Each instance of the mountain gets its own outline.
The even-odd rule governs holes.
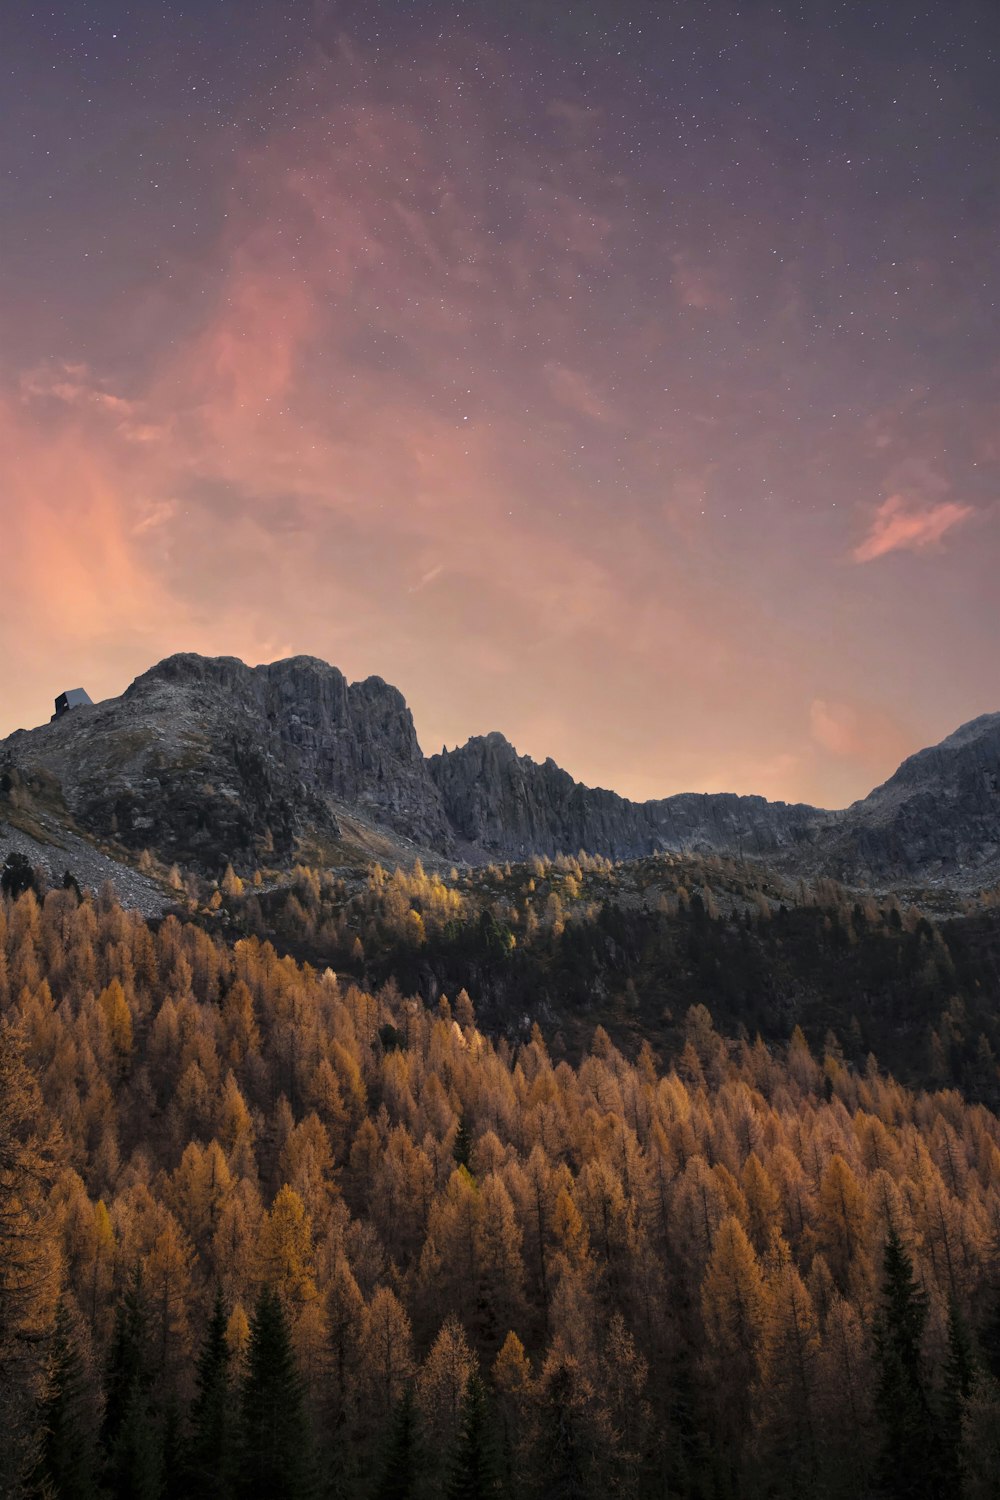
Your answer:
[[[225,857],[246,861],[272,849],[275,860],[289,860],[299,838],[308,833],[321,840],[342,840],[352,810],[364,825],[388,825],[398,836],[434,849],[450,843],[450,830],[418,744],[410,714],[400,693],[376,677],[350,685],[338,670],[313,658],[299,657],[252,669],[237,659],[173,655],[136,679],[121,697],[68,712],[36,730],[16,732],[0,745],[0,763],[22,778],[53,777],[67,814],[84,830],[136,850],[148,847],[167,859],[214,868]]]
[[[520,755],[500,733],[474,738],[456,750],[424,758],[403,695],[376,676],[351,685],[337,669],[310,656],[252,668],[235,659],[171,656],[136,679],[121,697],[71,710],[38,729],[16,732],[0,744],[0,797],[32,805],[94,837],[214,871],[222,860],[280,862],[310,848],[319,861],[345,851],[403,859],[416,852],[477,862],[583,850],[621,859],[668,850],[754,857],[795,875],[831,874],[850,883],[934,883],[975,886],[1000,880],[1000,713],[968,723],[945,741],[908,759],[888,782],[840,813],[731,794],[681,794],[640,804],[578,783],[550,759],[540,764]]]
[[[1000,879],[1000,714],[994,713],[971,720],[937,745],[911,755],[886,782],[822,827],[811,854],[814,869],[848,880],[880,885],[909,879],[932,885],[984,884]]]

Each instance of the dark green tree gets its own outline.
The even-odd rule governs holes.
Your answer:
[[[453,1157],[457,1164],[470,1170],[471,1148],[472,1144],[470,1134],[464,1116],[460,1116],[453,1146]]]
[[[38,1490],[56,1500],[88,1500],[96,1494],[96,1442],[94,1400],[72,1312],[61,1298],[57,1309],[51,1349],[47,1389],[39,1409],[41,1446],[35,1479]]]
[[[188,1452],[187,1475],[190,1496],[214,1500],[227,1500],[233,1491],[236,1435],[232,1402],[231,1357],[226,1337],[227,1319],[222,1296],[219,1290],[198,1357],[196,1369],[196,1393],[191,1409],[191,1434]]]
[[[469,1378],[462,1407],[460,1427],[450,1457],[446,1490],[447,1500],[484,1500],[501,1494],[501,1466],[497,1431],[484,1385],[479,1375],[475,1373]]]
[[[163,1500],[189,1500],[190,1492],[188,1481],[182,1414],[176,1395],[172,1391],[167,1397],[162,1420],[162,1490]]]
[[[285,1313],[277,1294],[266,1284],[260,1292],[251,1322],[247,1372],[242,1389],[239,1480],[238,1492],[249,1500],[264,1496],[272,1500],[298,1500],[313,1493],[310,1434],[300,1377],[296,1367]]]
[[[977,1372],[977,1365],[973,1343],[968,1327],[953,1299],[949,1308],[948,1339],[948,1354],[944,1375],[942,1398],[942,1458],[944,1477],[950,1493],[957,1495],[961,1490],[961,1466],[963,1422]]]
[[[975,1374],[963,1415],[962,1451],[960,1468],[962,1488],[960,1492],[962,1500],[1000,1500],[1000,1385],[980,1368]]]
[[[0,892],[14,900],[35,886],[34,869],[25,855],[17,850],[13,850],[7,856],[0,874]]]
[[[902,1500],[912,1500],[939,1495],[939,1457],[933,1418],[926,1391],[921,1343],[927,1316],[927,1298],[915,1280],[911,1260],[894,1226],[889,1231],[883,1261],[882,1306],[875,1325],[875,1354],[877,1375],[876,1408],[881,1428],[880,1482],[884,1494]]]
[[[129,1387],[124,1400],[116,1433],[109,1450],[106,1475],[109,1490],[116,1500],[160,1500],[163,1493],[163,1456],[161,1435],[151,1410],[148,1394],[136,1379]]]
[[[105,1415],[102,1435],[106,1478],[113,1495],[148,1500],[160,1495],[162,1487],[162,1439],[152,1402],[154,1372],[150,1354],[150,1315],[141,1265],[136,1262],[129,1274],[117,1309],[105,1380]]]
[[[422,1447],[412,1388],[408,1385],[392,1416],[384,1451],[381,1473],[373,1495],[373,1500],[413,1500],[421,1491],[426,1462]]]

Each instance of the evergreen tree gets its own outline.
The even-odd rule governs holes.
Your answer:
[[[915,1281],[912,1263],[895,1227],[890,1227],[883,1264],[882,1308],[875,1326],[875,1354],[877,1373],[876,1409],[882,1429],[881,1482],[885,1495],[903,1500],[934,1496],[938,1493],[937,1456],[932,1416],[925,1388],[921,1342],[927,1315],[927,1299]]]
[[[150,1410],[148,1395],[138,1380],[133,1380],[125,1395],[115,1436],[109,1450],[107,1477],[112,1495],[118,1500],[160,1500],[163,1493],[163,1462],[162,1443]]]
[[[38,1489],[58,1500],[89,1500],[96,1492],[96,1459],[93,1423],[93,1402],[84,1360],[76,1334],[73,1317],[65,1301],[61,1298],[57,1308],[51,1351],[47,1388],[39,1409],[41,1449],[35,1477]]]
[[[171,1392],[167,1397],[162,1424],[161,1452],[162,1458],[162,1500],[189,1500],[190,1494],[187,1471],[182,1416],[176,1396]]]
[[[147,1391],[152,1383],[152,1373],[149,1361],[149,1309],[141,1265],[137,1261],[129,1272],[124,1290],[116,1309],[114,1329],[108,1356],[105,1384],[105,1408],[103,1436],[106,1447],[113,1446],[124,1416],[133,1386]]]
[[[106,1374],[103,1437],[107,1477],[114,1495],[150,1500],[160,1495],[162,1486],[162,1446],[151,1403],[154,1373],[150,1358],[150,1314],[141,1264],[136,1263],[130,1272],[117,1309]]]
[[[496,1433],[484,1385],[478,1373],[473,1373],[468,1382],[462,1408],[461,1426],[451,1453],[446,1491],[447,1500],[482,1500],[501,1494],[500,1463]]]
[[[470,1170],[471,1148],[472,1144],[470,1134],[464,1116],[460,1116],[456,1132],[453,1148],[453,1157],[457,1164]]]
[[[963,1422],[976,1374],[976,1361],[972,1340],[966,1323],[956,1303],[952,1301],[949,1308],[948,1339],[948,1356],[945,1368],[942,1407],[943,1428],[942,1432],[943,1466],[946,1483],[951,1493],[958,1494],[961,1488],[961,1459]]]
[[[421,1442],[412,1385],[407,1386],[393,1414],[385,1447],[381,1476],[374,1492],[374,1500],[412,1500],[420,1493],[421,1481],[426,1464]]]
[[[35,883],[34,869],[26,856],[18,850],[13,850],[7,856],[0,874],[0,894],[6,895],[14,900],[34,887]]]
[[[1000,1385],[982,1370],[976,1370],[963,1415],[962,1451],[960,1468],[963,1500],[1000,1500]]]
[[[277,1294],[266,1283],[259,1295],[251,1323],[246,1375],[242,1389],[239,1493],[251,1500],[265,1495],[271,1500],[297,1500],[312,1493],[309,1433],[301,1382],[295,1363],[286,1316]]]
[[[232,1493],[235,1459],[234,1449],[235,1441],[230,1374],[231,1355],[226,1335],[228,1320],[222,1297],[219,1290],[198,1358],[196,1370],[196,1393],[191,1410],[191,1435],[187,1467],[190,1496],[226,1500]]]

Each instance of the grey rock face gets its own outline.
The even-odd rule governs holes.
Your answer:
[[[908,759],[884,785],[842,813],[727,794],[683,794],[640,804],[576,782],[550,759],[541,765],[521,755],[498,733],[472,739],[462,748],[424,759],[402,694],[376,676],[351,685],[335,667],[305,656],[251,669],[235,658],[170,657],[138,678],[120,698],[77,709],[38,729],[18,732],[0,744],[0,766],[53,778],[70,814],[83,829],[138,850],[148,846],[163,857],[215,869],[223,857],[248,862],[273,843],[275,860],[290,858],[298,835],[337,839],[339,812],[444,855],[478,860],[586,851],[623,859],[661,851],[722,853],[763,859],[791,874],[830,874],[849,883],[917,882],[975,886],[1000,879],[1000,713],[974,720],[945,741]]]
[[[979,887],[1000,880],[1000,713],[967,723],[942,743],[911,756],[886,783],[846,810],[836,812],[729,794],[682,794],[637,805],[607,791],[584,788],[550,760],[541,765],[518,755],[502,735],[490,735],[430,759],[431,772],[440,789],[447,817],[465,847],[493,857],[523,857],[526,853],[593,852],[626,859],[664,850],[693,853],[722,853],[765,860],[792,876],[830,875],[846,883],[882,886],[902,883]]]
[[[171,657],[136,679],[121,698],[78,710],[34,731],[18,731],[0,746],[0,760],[29,770],[44,769],[57,777],[68,809],[82,827],[136,849],[150,847],[166,858],[214,867],[220,858],[251,859],[269,835],[278,859],[290,856],[297,835],[305,832],[336,837],[339,831],[333,800],[347,803],[409,838],[436,848],[448,845],[450,835],[435,788],[429,780],[408,709],[400,694],[377,678],[349,686],[340,671],[306,656],[253,669],[233,658],[205,658],[188,654]]]
[[[551,855],[582,850],[615,858],[636,857],[663,850],[696,852],[741,851],[748,855],[766,855],[787,846],[809,841],[825,815],[808,806],[768,803],[765,799],[724,794],[684,794],[637,805],[608,790],[584,788],[550,759],[541,765],[518,754],[501,734],[475,738],[459,749],[432,757],[428,765],[440,790],[448,819],[462,843],[495,857],[521,858],[532,853]]]
[[[845,881],[885,884],[904,880],[933,885],[981,885],[1000,880],[1000,714],[989,714],[968,722],[939,744],[907,758],[889,780],[841,814],[823,830],[812,853],[818,868]]]

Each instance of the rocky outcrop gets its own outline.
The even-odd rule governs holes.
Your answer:
[[[0,745],[0,789],[4,771],[43,783],[81,829],[134,849],[151,848],[163,858],[215,869],[223,858],[245,863],[267,854],[275,863],[291,858],[300,836],[322,843],[339,838],[341,819],[350,819],[446,857],[478,860],[586,851],[623,859],[665,850],[762,858],[791,874],[831,874],[849,883],[988,884],[1000,878],[1000,714],[975,720],[935,747],[909,758],[886,784],[842,813],[727,794],[683,794],[640,804],[578,783],[551,760],[539,764],[522,755],[499,733],[474,738],[461,748],[424,759],[403,696],[376,676],[351,685],[335,667],[303,656],[253,668],[235,659],[174,655],[136,679],[121,698],[78,708],[33,731],[19,731]]]
[[[451,825],[463,848],[493,857],[520,858],[533,853],[553,855],[563,852],[599,852],[613,858],[631,858],[663,850],[698,852],[730,851],[763,856],[810,841],[828,815],[808,806],[769,802],[762,798],[719,794],[688,794],[637,804],[606,790],[585,788],[549,759],[542,765],[519,755],[501,734],[475,738],[459,749],[432,757],[429,764]]]
[[[1000,713],[974,719],[938,745],[912,755],[886,783],[846,810],[836,812],[728,794],[681,794],[636,805],[608,791],[583,788],[550,760],[541,765],[520,756],[500,734],[473,739],[459,749],[433,757],[429,763],[449,821],[464,848],[494,857],[522,858],[526,853],[600,852],[616,858],[637,857],[661,850],[694,853],[717,852],[766,860],[791,875],[829,875],[849,884],[884,886],[895,884],[978,886],[1000,880]]]
[[[137,679],[121,698],[78,709],[37,730],[16,732],[0,748],[0,758],[28,771],[43,769],[57,778],[68,810],[81,827],[137,850],[147,846],[166,858],[212,867],[225,857],[245,862],[272,848],[277,860],[290,858],[298,835],[339,836],[336,803],[346,804],[363,816],[427,847],[447,848],[451,835],[417,741],[412,720],[401,694],[377,678],[350,685],[337,669],[305,656],[252,669],[234,658],[205,658],[189,654],[172,656]]]

